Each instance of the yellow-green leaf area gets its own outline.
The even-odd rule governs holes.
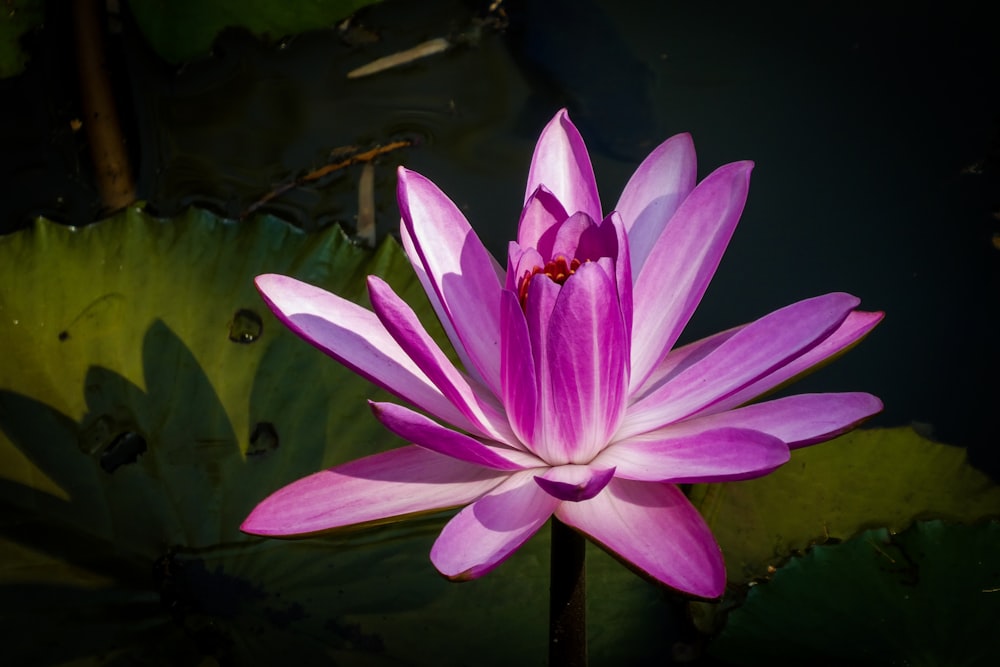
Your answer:
[[[739,584],[767,574],[768,566],[777,565],[794,552],[831,538],[844,540],[867,528],[882,527],[901,531],[918,518],[942,518],[967,522],[1000,514],[1000,487],[967,463],[965,449],[929,441],[909,427],[855,431],[828,442],[795,451],[789,463],[766,477],[742,482],[693,486],[691,498],[705,517],[724,552],[730,583]]]
[[[365,275],[380,272],[424,313],[420,287],[397,243],[389,240],[376,252],[356,246],[339,228],[308,235],[285,223],[267,216],[238,225],[195,208],[172,220],[159,220],[134,207],[98,224],[77,230],[42,220],[26,231],[0,239],[0,351],[0,476],[8,485],[5,500],[81,526],[107,539],[119,539],[122,526],[134,526],[128,537],[150,550],[172,543],[196,546],[241,538],[237,526],[255,502],[284,483],[327,465],[388,448],[396,442],[370,415],[365,401],[377,390],[290,333],[273,316],[253,287],[253,276],[270,271],[292,275],[358,302],[365,299]]]

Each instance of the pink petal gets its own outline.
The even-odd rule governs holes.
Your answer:
[[[821,342],[790,362],[719,402],[706,411],[712,413],[730,409],[751,400],[780,385],[788,383],[821,365],[828,363],[854,346],[872,330],[885,316],[882,312],[855,311],[850,313],[840,327]]]
[[[584,533],[608,551],[622,559],[640,572],[678,591],[702,598],[711,599],[720,597],[725,587],[725,570],[721,552],[704,520],[676,486],[669,484],[638,482],[615,478],[601,493],[590,500],[577,503],[561,503],[555,515],[566,524]]]
[[[572,215],[555,228],[555,238],[548,245],[548,254],[539,255],[533,251],[523,249],[517,244],[511,243],[508,277],[512,273],[509,267],[516,266],[516,279],[523,277],[525,269],[544,266],[547,259],[553,259],[559,256],[584,262],[588,260],[594,261],[606,257],[615,260],[616,275],[623,311],[627,304],[626,318],[627,328],[631,326],[631,311],[632,287],[627,240],[620,218],[615,211],[598,224],[583,212]],[[507,287],[516,292],[515,280],[508,278]]]
[[[536,484],[530,471],[514,474],[505,482],[454,516],[442,531],[431,551],[431,559],[436,568],[449,579],[463,581],[477,578],[489,572],[505,560],[546,522],[559,503]]]
[[[721,167],[696,186],[680,206],[657,240],[639,272],[633,271],[634,285],[634,317],[632,333],[632,388],[640,387],[672,347],[700,301],[719,263],[743,210],[748,191],[752,162],[740,162]],[[636,243],[632,242],[629,247],[635,261]]]
[[[569,216],[559,199],[543,185],[539,185],[537,189],[527,198],[520,217],[517,237],[519,245],[526,248],[535,248],[545,257],[552,257],[552,247],[559,224],[566,220]]]
[[[606,219],[599,224],[583,213],[578,213],[566,220],[560,227],[554,247],[555,255],[563,255],[569,258],[575,258],[583,262],[589,260],[594,261],[606,257],[617,261],[619,254],[618,235],[612,222]]]
[[[627,338],[631,341],[632,335],[633,311],[633,268],[631,263],[630,242],[626,234],[622,220],[619,214],[614,211],[607,216],[602,225],[610,225],[615,232],[618,251],[615,260],[616,280],[620,303],[624,318]]]
[[[673,423],[710,407],[786,364],[822,341],[838,328],[858,302],[857,298],[845,293],[833,293],[798,302],[774,312],[742,328],[713,351],[631,406],[616,440],[620,440]]]
[[[286,276],[268,274],[256,277],[255,283],[264,300],[281,321],[296,334],[358,374],[442,419],[463,429],[474,430],[473,426],[437,388],[404,352],[371,311],[321,289]]]
[[[483,384],[483,380],[468,355],[449,318],[448,313],[436,292],[434,285],[423,266],[419,255],[405,223],[401,219],[400,226],[400,237],[404,250],[419,281],[431,304],[440,323],[467,373]]]
[[[628,347],[611,260],[584,263],[565,283],[556,301],[549,323],[546,351],[550,382],[548,386],[543,385],[541,395],[542,417],[547,433],[545,458],[550,464],[588,463],[606,444],[618,425],[624,410],[628,378],[627,371]]]
[[[368,281],[369,294],[375,313],[386,329],[404,351],[476,428],[476,433],[495,440],[510,443],[516,441],[504,415],[491,397],[478,394],[463,374],[458,371],[426,331],[411,308],[393,292],[389,285],[376,276],[369,276]]]
[[[645,436],[632,440],[617,442],[606,449],[594,460],[593,465],[603,467],[615,466],[617,478],[654,482],[689,483],[715,482],[748,479],[766,474],[789,461],[789,447],[775,436],[746,428],[720,428],[687,435],[675,435],[666,429],[661,439],[652,439]]]
[[[535,405],[534,431],[529,435],[526,431],[522,431],[522,441],[536,454],[545,459],[550,452],[549,434],[546,429],[549,421],[543,418],[547,405],[542,398],[543,394],[549,391],[551,370],[548,352],[548,329],[552,311],[562,288],[551,280],[543,276],[530,281],[524,311],[528,331],[531,355],[537,389],[536,394],[538,398]]]
[[[544,474],[535,476],[535,482],[550,495],[559,500],[571,502],[578,502],[590,499],[602,491],[615,475],[614,467],[601,469],[585,465],[564,465],[547,469]]]
[[[673,214],[696,185],[696,156],[693,142],[689,134],[684,133],[672,137],[653,150],[634,172],[624,189],[614,209],[622,216],[632,248],[632,270],[634,275],[638,275],[649,253]]]
[[[705,357],[738,331],[746,325],[742,325],[707,337],[672,350],[648,377],[644,385],[637,387],[631,398],[635,401],[639,400],[667,382],[689,366]]]
[[[269,536],[303,536],[341,527],[395,521],[413,515],[464,505],[480,497],[501,483],[510,474],[462,462],[417,446],[408,446],[349,462],[308,476],[280,489],[258,504],[240,527],[246,533]]]
[[[587,214],[583,212],[575,212],[558,225],[556,236],[554,240],[552,253],[549,258],[554,259],[560,255],[568,259],[576,258],[583,260],[577,253],[577,249],[581,235],[592,228],[596,227],[594,220]]]
[[[518,295],[521,282],[537,268],[542,268],[546,262],[535,248],[521,246],[515,242],[508,242],[508,265],[505,283],[505,289]]]
[[[882,402],[876,397],[866,393],[849,393],[800,394],[708,415],[696,417],[671,425],[660,431],[645,434],[640,438],[657,437],[676,437],[704,432],[708,430],[732,427],[764,432],[780,439],[791,449],[805,446],[830,439],[855,427],[866,419],[883,410]]]
[[[529,173],[525,197],[526,202],[539,186],[544,186],[554,194],[569,215],[581,211],[587,214],[594,220],[601,220],[603,216],[597,186],[588,152],[582,138],[565,110],[561,110],[544,128],[535,148]],[[523,245],[529,245],[519,236],[518,241]]]
[[[512,471],[532,467],[545,465],[534,456],[525,452],[497,446],[490,446],[469,436],[440,425],[423,415],[404,407],[390,403],[369,402],[377,419],[391,431],[402,438],[422,447],[464,462],[498,470]]]
[[[401,213],[415,251],[452,328],[467,356],[485,383],[498,397],[501,393],[499,362],[499,295],[501,284],[492,258],[455,204],[427,178],[400,167],[397,195]]]
[[[501,373],[503,388],[503,400],[509,422],[516,436],[523,442],[530,442],[533,437],[536,426],[536,413],[538,405],[538,386],[527,324],[517,296],[512,292],[505,290],[501,296],[501,324],[502,328]]]

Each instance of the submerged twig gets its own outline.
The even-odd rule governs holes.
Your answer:
[[[266,194],[247,208],[240,217],[245,218],[265,204],[287,192],[312,181],[320,179],[333,172],[356,164],[369,162],[380,155],[412,145],[412,141],[400,140],[362,152],[350,154],[345,158],[311,171],[303,176],[292,181],[281,185]],[[333,154],[342,155],[343,151],[337,150]]]

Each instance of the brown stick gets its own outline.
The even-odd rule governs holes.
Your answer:
[[[73,5],[83,122],[95,170],[97,185],[104,209],[115,212],[135,201],[135,185],[114,99],[106,58],[101,21],[103,3],[98,0],[73,0]]]
[[[355,164],[369,162],[379,155],[412,145],[412,141],[400,140],[362,152],[353,154],[346,158],[334,163],[329,164],[312,171],[301,177],[277,187],[252,204],[242,213],[241,218],[246,217],[268,202],[293,189],[311,181],[317,180],[333,172]]]

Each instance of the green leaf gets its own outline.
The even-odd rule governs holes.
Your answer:
[[[133,208],[104,223],[75,230],[41,220],[29,231],[1,239],[0,345],[10,361],[0,371],[0,424],[12,446],[0,447],[0,461],[7,479],[66,501],[67,520],[104,525],[100,535],[111,540],[118,510],[106,493],[130,491],[143,495],[185,487],[188,493],[145,509],[159,512],[173,531],[156,539],[199,546],[238,538],[237,522],[263,494],[325,464],[357,457],[393,443],[373,419],[358,419],[372,386],[314,351],[283,328],[264,305],[252,284],[254,274],[273,271],[294,275],[356,300],[364,295],[364,276],[378,267],[410,297],[418,286],[401,252],[388,240],[377,255],[353,245],[338,229],[313,238],[277,220],[265,218],[240,226],[194,209],[168,224]],[[145,439],[150,455],[122,467],[109,475],[100,465],[115,437],[133,431]],[[255,343],[233,342],[234,321],[257,320],[262,331]],[[267,423],[277,433],[277,449],[255,453],[262,430]],[[198,518],[199,531],[178,525],[178,517]],[[42,442],[36,437],[41,423],[52,434]],[[202,497],[225,492],[226,501]],[[236,475],[251,483],[233,485]]]
[[[235,225],[198,209],[166,222],[133,207],[102,223],[76,230],[40,220],[32,228],[0,240],[0,498],[0,638],[10,664],[220,664],[481,665],[542,664],[546,654],[549,538],[545,529],[494,573],[479,581],[451,585],[432,568],[427,554],[445,518],[438,516],[332,537],[283,542],[240,534],[238,525],[256,503],[281,486],[321,468],[400,444],[371,416],[365,399],[388,397],[285,330],[269,312],[252,286],[252,276],[265,272],[288,273],[364,304],[366,273],[379,273],[430,324],[432,310],[401,249],[390,239],[373,252],[356,246],[338,228],[310,235],[269,217]],[[670,648],[662,630],[668,611],[663,594],[598,550],[590,548],[591,654],[612,664],[642,664]],[[441,327],[428,328],[441,341]]]
[[[134,0],[129,3],[140,28],[153,48],[169,63],[180,63],[208,53],[218,33],[228,27],[243,27],[259,37],[275,40],[307,30],[332,27],[334,23],[379,0],[312,0],[308,2],[274,2],[270,0],[173,0],[166,2],[159,0]]]
[[[800,664],[901,665],[994,665],[1000,663],[1000,649],[995,636],[1000,608],[1000,523],[992,522],[971,526],[932,521],[918,523],[898,535],[884,529],[868,530],[844,544],[817,546],[780,569],[770,581],[752,587],[743,605],[730,613],[725,629],[710,645],[711,654],[734,664],[753,665]]]
[[[769,566],[777,565],[794,552],[830,538],[847,539],[866,528],[881,526],[900,531],[918,518],[945,518],[967,522],[990,516],[1000,516],[1000,489],[989,478],[966,463],[966,450],[929,441],[908,427],[857,431],[822,444],[794,451],[790,462],[768,476],[750,481],[694,486],[690,497],[706,518],[725,554],[729,582],[737,585],[765,575]]]
[[[0,12],[0,78],[7,78],[21,73],[30,58],[21,48],[20,41],[22,36],[29,32],[42,26],[44,17],[44,0],[6,0]]]

